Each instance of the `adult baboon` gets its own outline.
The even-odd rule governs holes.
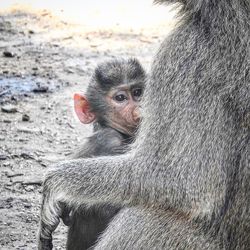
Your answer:
[[[115,217],[94,248],[97,249],[250,249],[250,103],[249,45],[250,41],[250,0],[182,0],[182,20],[177,28],[163,43],[153,63],[149,82],[146,86],[143,103],[143,119],[138,137],[131,151],[127,155],[70,161],[61,163],[47,174],[44,185],[43,202],[41,216],[40,249],[50,249],[52,245],[52,238],[51,234],[58,224],[61,211],[61,202],[75,206],[83,203],[88,204],[109,203],[118,204],[124,207]],[[156,2],[166,2],[175,3],[175,0],[160,0]]]

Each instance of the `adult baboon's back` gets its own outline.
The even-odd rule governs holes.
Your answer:
[[[153,63],[150,80],[145,90],[143,108],[144,114],[138,137],[131,152],[121,157],[104,158],[61,163],[58,168],[46,176],[41,228],[41,242],[48,240],[58,220],[59,212],[50,208],[52,203],[55,208],[58,200],[71,204],[107,202],[122,204],[124,208],[111,223],[97,244],[95,249],[250,249],[250,79],[249,74],[250,0],[182,0],[182,20],[178,27],[163,43]],[[178,2],[161,0],[156,2]],[[77,181],[71,183],[76,177]]]

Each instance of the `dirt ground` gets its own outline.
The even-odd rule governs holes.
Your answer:
[[[1,179],[0,186],[0,249],[36,249],[36,238],[38,226],[41,195],[41,182],[48,166],[52,163],[67,158],[72,151],[91,133],[91,126],[83,126],[75,118],[72,108],[72,97],[74,92],[84,90],[87,85],[91,72],[97,63],[109,58],[135,56],[148,68],[154,53],[167,32],[158,28],[154,30],[136,30],[122,31],[118,28],[103,30],[95,30],[82,26],[69,24],[54,17],[46,10],[35,13],[20,10],[0,14],[0,168]],[[55,233],[54,240],[55,249],[65,249],[65,235],[67,228],[62,224]]]

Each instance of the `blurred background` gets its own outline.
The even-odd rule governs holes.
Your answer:
[[[88,25],[94,27],[111,27],[115,25],[125,28],[132,28],[152,27],[160,24],[165,24],[173,19],[173,13],[169,13],[170,7],[155,5],[152,4],[152,0],[123,0],[119,1],[115,0],[82,0],[84,1],[76,0],[43,0],[45,1],[37,0],[0,0],[0,9],[12,9],[23,8],[37,10],[45,9],[50,11],[55,15],[66,21],[73,23]]]

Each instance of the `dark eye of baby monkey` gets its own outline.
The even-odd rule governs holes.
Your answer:
[[[123,102],[129,99],[128,98],[128,97],[126,93],[124,92],[118,92],[114,95],[113,99],[118,102]]]
[[[135,88],[137,89],[133,89],[132,92],[132,97],[136,100],[140,100],[140,98],[142,95],[142,89],[140,88]]]

